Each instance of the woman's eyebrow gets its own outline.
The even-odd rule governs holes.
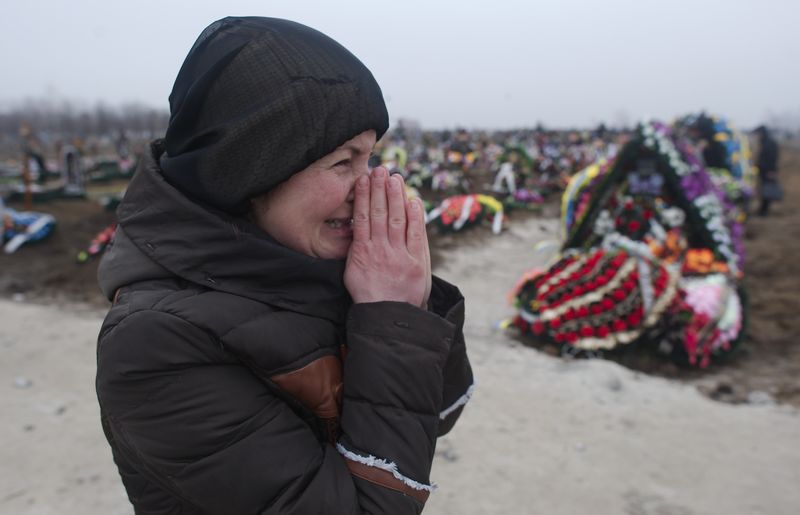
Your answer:
[[[339,155],[350,153],[352,150],[348,147],[346,147],[342,146],[337,148],[331,152],[328,156],[341,156]]]
[[[356,154],[360,154],[369,153],[373,150],[371,146],[368,150],[366,147],[360,146],[356,144],[351,144],[349,145],[344,146],[346,147],[342,147],[342,149],[347,149]]]
[[[348,148],[342,147],[335,150],[323,158],[325,160],[331,163],[336,163],[340,161],[349,159],[352,155],[352,150]]]

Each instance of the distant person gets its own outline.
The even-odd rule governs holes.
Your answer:
[[[115,144],[116,150],[119,160],[124,161],[130,158],[130,142],[125,131],[125,130],[120,129]]]
[[[31,126],[27,123],[23,123],[19,130],[22,152],[25,159],[31,160],[35,163],[37,170],[37,184],[44,184],[47,176],[49,172],[44,155],[43,144],[34,132]]]
[[[767,216],[772,202],[782,200],[783,192],[778,177],[779,146],[770,133],[767,127],[762,125],[754,131],[758,138],[759,144],[759,150],[756,162],[759,172],[758,178],[760,202],[758,213],[759,216]]]
[[[318,31],[284,19],[233,16],[213,23],[201,34],[180,69],[170,97],[170,122],[164,138],[153,143],[135,174],[118,209],[119,229],[98,270],[101,287],[113,304],[101,328],[97,349],[97,389],[102,425],[127,492],[137,514],[419,514],[433,488],[429,478],[437,437],[451,430],[472,392],[472,375],[463,339],[464,299],[456,287],[432,276],[422,202],[405,198],[402,178],[366,164],[377,140],[387,131],[389,120],[381,90],[370,71],[342,45]]]
[[[72,144],[67,144],[61,145],[60,153],[62,172],[62,177],[65,193],[76,195],[82,195],[85,193],[84,184],[83,159],[79,147],[80,143],[73,139]]]
[[[706,168],[730,169],[730,164],[728,163],[727,152],[723,144],[715,139],[716,131],[713,120],[705,114],[701,114],[691,127],[690,134],[694,140],[700,140],[702,158]]]

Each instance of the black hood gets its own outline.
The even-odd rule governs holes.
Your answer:
[[[212,24],[200,35],[181,68],[170,96],[170,121],[165,137],[166,155],[161,158],[162,174],[168,182],[193,199],[234,214],[240,214],[247,209],[249,199],[269,190],[364,131],[374,130],[379,140],[390,124],[381,90],[370,71],[350,52],[331,38],[311,28],[292,21],[259,17],[228,17]]]
[[[143,159],[117,211],[119,226],[114,242],[103,258],[98,273],[99,284],[109,300],[119,287],[141,281],[177,278],[211,289],[245,297],[280,308],[327,319],[341,324],[351,301],[343,282],[345,261],[313,258],[284,247],[251,222],[195,203],[165,181],[157,163],[164,150],[162,140],[151,144],[150,151]]]

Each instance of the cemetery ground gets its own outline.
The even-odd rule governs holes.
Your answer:
[[[542,513],[674,514],[736,513],[793,514],[800,508],[800,410],[800,315],[800,152],[785,151],[780,173],[787,196],[769,218],[752,217],[747,226],[745,287],[748,293],[749,317],[746,342],[731,358],[702,371],[678,366],[648,354],[617,363],[605,360],[565,359],[546,347],[531,348],[526,341],[498,328],[498,322],[514,313],[505,296],[524,271],[544,261],[532,248],[538,241],[556,238],[558,231],[554,205],[538,213],[512,212],[505,231],[496,237],[488,229],[432,237],[436,273],[461,287],[467,300],[466,339],[478,382],[476,393],[453,432],[439,441],[432,476],[441,488],[430,499],[425,514]],[[58,227],[48,240],[0,257],[0,368],[3,420],[0,426],[0,513],[19,514],[81,513],[91,515],[132,514],[101,431],[94,387],[94,344],[108,301],[101,296],[95,281],[97,261],[78,265],[76,255],[115,217],[93,201],[63,200],[35,206],[57,217]]]

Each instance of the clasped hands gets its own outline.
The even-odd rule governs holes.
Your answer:
[[[355,303],[387,301],[407,302],[418,307],[426,308],[431,288],[431,274],[430,255],[425,224],[424,208],[419,198],[407,199],[403,178],[398,174],[389,176],[385,167],[376,167],[369,176],[364,175],[358,178],[355,185],[353,212],[353,240],[348,253],[344,276],[344,283]]]

